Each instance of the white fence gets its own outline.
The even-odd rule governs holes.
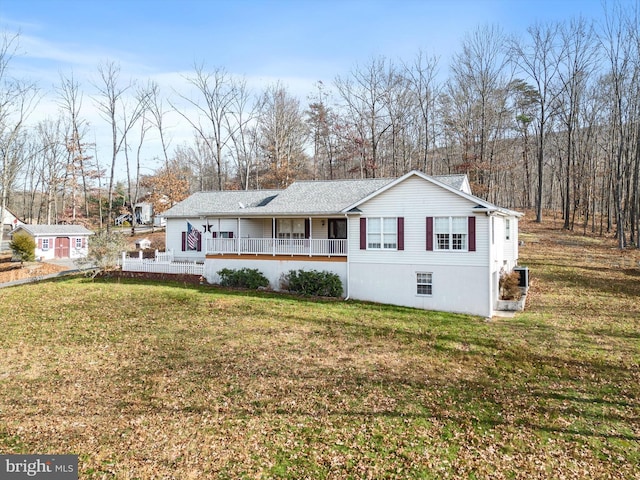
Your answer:
[[[204,264],[195,262],[179,262],[173,261],[173,251],[163,252],[159,252],[156,250],[154,259],[145,259],[140,251],[138,257],[129,257],[124,251],[122,254],[122,263],[121,265],[122,271],[136,272],[157,273],[178,274],[197,275],[202,276],[204,273]]]

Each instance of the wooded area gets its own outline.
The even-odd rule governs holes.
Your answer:
[[[59,116],[31,123],[43,92],[31,81],[13,77],[10,63],[18,51],[19,37],[5,34],[0,45],[0,209],[9,208],[21,218],[42,223],[89,222],[96,226],[111,225],[114,217],[147,194],[160,212],[196,190],[281,188],[298,179],[396,177],[416,168],[430,175],[468,173],[475,194],[499,205],[519,209],[534,209],[538,222],[546,209],[561,211],[565,228],[598,234],[615,233],[619,248],[640,245],[640,121],[640,38],[637,12],[615,5],[609,7],[601,25],[579,17],[559,23],[531,25],[520,37],[506,35],[499,26],[482,26],[464,36],[460,48],[447,63],[449,72],[443,72],[443,60],[419,50],[407,59],[374,58],[337,77],[330,86],[319,81],[307,99],[295,98],[281,82],[254,92],[243,78],[231,74],[222,67],[210,69],[198,64],[187,78],[188,91],[162,91],[158,84],[123,79],[117,62],[104,62],[97,66],[93,95],[87,99],[73,73],[61,74],[55,93]],[[82,116],[86,108],[96,108],[112,131],[109,160],[95,160],[92,130]],[[173,146],[166,119],[173,112],[193,130],[193,141]],[[142,174],[146,160],[141,152],[150,131],[159,139],[160,170]]]

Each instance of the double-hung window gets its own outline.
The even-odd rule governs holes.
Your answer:
[[[75,238],[75,248],[77,249],[81,249],[83,245],[82,244],[82,238]]]
[[[416,282],[417,288],[417,295],[432,295],[432,288],[433,284],[432,279],[433,281],[432,273],[428,272],[417,272],[416,276],[417,284]]]
[[[45,251],[49,250],[50,246],[50,242],[49,238],[44,238],[42,239],[41,248],[44,252]]]
[[[379,218],[367,218],[367,249],[397,249],[398,245],[397,241],[398,237],[398,219],[395,217],[383,217]]]
[[[301,239],[305,238],[305,219],[279,219],[277,222],[277,237],[280,239]]]
[[[447,250],[464,251],[468,249],[468,221],[467,217],[436,217],[434,220],[435,245],[437,250]]]

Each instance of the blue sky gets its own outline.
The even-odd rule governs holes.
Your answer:
[[[341,0],[65,0],[0,0],[0,30],[20,31],[23,38],[21,66],[43,80],[54,71],[72,69],[81,72],[94,70],[100,60],[115,60],[134,75],[151,75],[189,71],[196,61],[212,67],[220,66],[233,73],[255,77],[330,81],[337,75],[344,75],[358,63],[364,63],[376,56],[409,60],[420,50],[439,56],[444,62],[458,47],[463,37],[477,26],[487,23],[499,24],[508,33],[523,33],[532,22],[567,19],[581,14],[588,18],[600,17],[603,9],[599,0]]]
[[[337,75],[344,76],[358,64],[365,64],[374,57],[383,56],[393,60],[411,61],[419,51],[440,57],[441,69],[446,76],[446,65],[452,53],[458,50],[464,36],[483,24],[498,24],[506,33],[523,34],[532,23],[569,19],[580,15],[597,20],[604,14],[601,0],[255,0],[0,0],[0,32],[20,32],[20,54],[11,63],[13,74],[37,81],[44,91],[49,91],[59,79],[60,72],[68,75],[72,72],[91,96],[91,83],[96,81],[98,64],[102,61],[115,61],[121,65],[123,77],[151,78],[168,88],[178,88],[177,81],[192,70],[195,63],[211,68],[222,67],[230,73],[246,76],[250,85],[267,85],[278,80],[304,102],[319,79],[329,85]],[[46,100],[40,113],[53,111],[52,102],[47,109]]]

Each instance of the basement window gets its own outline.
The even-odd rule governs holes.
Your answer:
[[[432,295],[432,272],[416,272],[417,288],[417,295]]]

